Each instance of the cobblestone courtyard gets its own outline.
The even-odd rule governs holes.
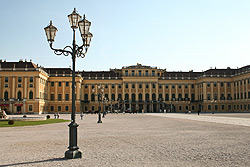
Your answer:
[[[102,124],[97,124],[97,115],[85,115],[82,121],[77,114],[77,123],[80,125],[78,129],[78,145],[83,154],[83,158],[70,160],[64,159],[64,153],[67,149],[68,145],[68,123],[63,123],[24,127],[0,128],[1,139],[0,148],[0,166],[61,166],[65,167],[72,166],[89,166],[93,167],[98,166],[115,166],[119,167],[124,166],[185,166],[183,167],[192,166],[210,166],[226,167],[233,166],[250,166],[250,114],[203,114],[199,116],[196,114],[110,114],[104,119]],[[69,114],[61,115],[59,116],[65,119],[71,119]]]

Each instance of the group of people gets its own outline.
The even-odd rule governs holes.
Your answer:
[[[8,117],[5,111],[4,110],[0,110],[0,118],[5,119],[9,118]]]
[[[54,113],[54,119],[59,119],[59,111],[58,113]]]

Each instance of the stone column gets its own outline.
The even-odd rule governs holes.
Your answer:
[[[39,77],[36,77],[36,82],[35,80],[36,84],[36,88],[35,86],[36,93],[35,94],[35,98],[37,99],[41,98],[39,96],[39,88],[40,90],[39,85]],[[39,111],[40,113],[40,110]]]
[[[12,99],[12,98],[15,99],[16,87],[16,85],[15,80],[16,82],[16,77],[12,77],[12,96],[9,98]]]

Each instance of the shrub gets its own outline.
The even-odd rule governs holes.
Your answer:
[[[8,123],[9,125],[13,125],[14,124],[14,120],[9,120]]]
[[[46,118],[49,119],[50,119],[50,115],[47,115]]]

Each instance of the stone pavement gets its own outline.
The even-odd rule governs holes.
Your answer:
[[[139,167],[143,166],[148,167],[162,166],[193,167],[211,167],[250,166],[250,128],[247,123],[250,119],[249,114],[242,117],[238,114],[228,116],[207,114],[198,116],[195,114],[110,114],[104,119],[102,124],[97,124],[97,115],[85,115],[83,121],[77,114],[78,132],[78,145],[83,153],[83,158],[70,160],[64,159],[64,153],[67,149],[68,145],[68,123],[63,123],[23,127],[0,128],[0,166],[53,166],[51,167],[60,166],[66,167],[70,166],[111,167],[128,167],[132,166]],[[60,118],[71,119],[69,114],[61,114]]]

